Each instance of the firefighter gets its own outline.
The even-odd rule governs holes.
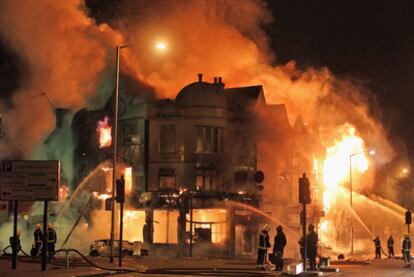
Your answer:
[[[410,267],[410,256],[411,242],[409,234],[405,234],[404,237],[402,244],[402,252],[404,260],[405,263],[407,267]]]
[[[393,235],[390,235],[388,241],[387,240],[388,252],[388,257],[390,258],[394,258],[394,240],[392,236]]]
[[[267,251],[269,247],[270,249],[270,244],[268,232],[268,226],[266,226],[261,232],[259,236],[258,254],[257,261],[257,269],[261,270],[265,270],[265,263],[267,256]]]
[[[46,235],[47,243],[47,250],[49,254],[49,256],[52,256],[54,254],[55,250],[55,245],[57,240],[57,236],[52,224],[50,223],[48,223],[48,227]]]
[[[275,237],[274,238],[274,242],[273,253],[280,252],[283,258],[284,249],[287,243],[286,235],[285,235],[283,231],[282,226],[279,225],[276,230],[277,230],[277,233]]]
[[[284,261],[283,263],[283,258],[284,246],[285,248],[287,242],[286,237],[283,231],[282,226],[279,225],[276,229],[277,233],[275,237],[274,238],[273,257],[274,261],[272,261],[276,266],[276,271],[282,271],[283,269]]]
[[[317,233],[314,231],[314,227],[313,224],[309,224],[308,229],[309,232],[306,237],[306,244],[307,256],[309,260],[310,268],[310,270],[316,270],[316,263],[317,249],[318,237]]]
[[[21,231],[19,230],[17,230],[16,237],[16,239],[14,239],[14,236],[11,236],[9,239],[10,244],[12,248],[13,251],[14,247],[17,247],[15,248],[17,253],[21,250],[21,246],[20,237]]]
[[[33,232],[34,238],[34,247],[33,256],[37,256],[39,253],[40,248],[42,243],[43,234],[42,233],[40,224],[36,224],[36,227],[34,233]]]
[[[381,243],[380,238],[381,237],[377,236],[376,237],[373,241],[375,245],[375,259],[381,259]]]

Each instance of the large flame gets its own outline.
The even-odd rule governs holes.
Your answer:
[[[112,141],[111,131],[112,129],[109,124],[109,117],[106,116],[103,121],[98,121],[98,125],[97,130],[99,138],[99,147],[102,148],[108,147],[111,146],[112,142]]]
[[[355,128],[348,123],[340,128],[341,136],[340,138],[335,140],[333,145],[326,149],[326,157],[323,164],[323,175],[324,191],[323,200],[325,209],[328,210],[337,197],[338,190],[340,185],[349,184],[351,160],[352,158],[352,172],[358,173],[363,173],[367,171],[369,163],[366,153],[365,145],[363,139],[355,134]]]

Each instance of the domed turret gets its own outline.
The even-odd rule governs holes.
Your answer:
[[[215,77],[215,83],[211,84],[212,83],[203,82],[202,78],[202,74],[198,74],[199,78],[198,82],[191,83],[182,89],[178,94],[176,98],[176,102],[177,106],[181,108],[192,107],[206,107],[221,108],[225,109],[227,106],[225,97],[223,91],[225,85],[221,82],[221,78],[219,78],[220,82],[216,82],[217,79]]]

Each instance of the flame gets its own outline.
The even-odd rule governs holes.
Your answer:
[[[98,121],[98,125],[97,130],[99,138],[99,148],[103,148],[111,146],[112,142],[112,138],[111,133],[112,128],[109,125],[109,117],[106,116],[103,121]]]
[[[130,167],[126,167],[124,170],[125,187],[125,191],[126,193],[130,193],[132,190],[132,168]]]
[[[97,199],[105,200],[111,198],[111,195],[106,193],[100,194],[98,192],[94,191],[93,194]]]
[[[327,211],[336,199],[339,186],[349,183],[350,161],[352,156],[352,171],[355,172],[363,173],[368,170],[369,160],[367,159],[365,145],[363,139],[355,134],[355,128],[348,123],[343,126],[340,139],[336,139],[334,144],[326,149],[326,157],[323,163],[323,180],[324,186],[323,201],[324,207]]]
[[[64,185],[62,185],[61,187],[60,185],[59,192],[59,198],[57,199],[61,200],[65,200],[68,196],[69,192],[69,190],[68,186]]]

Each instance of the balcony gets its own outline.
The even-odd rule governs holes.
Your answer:
[[[222,154],[214,153],[195,153],[194,156],[194,161],[196,165],[196,168],[201,169],[211,169],[218,168],[221,164],[222,158]]]

